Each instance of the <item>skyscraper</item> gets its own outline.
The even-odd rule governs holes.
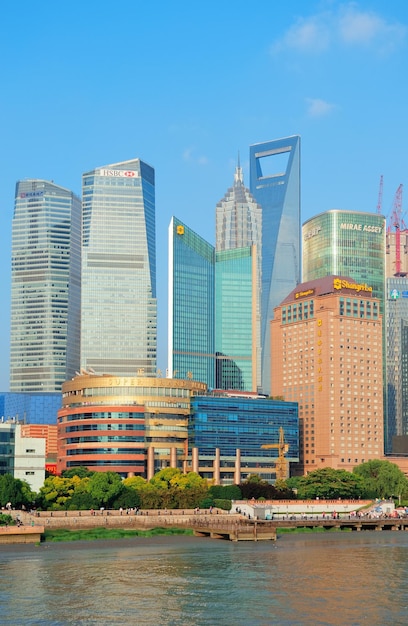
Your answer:
[[[250,146],[250,191],[262,208],[262,276],[261,321],[262,371],[262,387],[264,392],[270,392],[270,371],[271,349],[270,322],[273,318],[273,310],[300,281],[300,136],[293,136]]]
[[[233,186],[229,188],[223,199],[216,206],[216,351],[217,355],[216,368],[217,387],[221,389],[238,389],[257,392],[261,385],[261,337],[260,320],[262,221],[262,209],[244,184],[242,169],[238,163],[235,172]]]
[[[302,227],[303,243],[303,278],[304,282],[335,274],[352,277],[357,283],[371,285],[373,297],[378,298],[380,303],[380,312],[385,321],[385,218],[377,213],[339,210],[335,209],[319,214],[305,222]],[[386,408],[387,404],[386,367],[386,327],[383,323],[382,332],[382,348],[384,411],[383,410],[384,425],[383,430],[386,442],[388,430],[387,424],[388,420]]]
[[[70,191],[48,181],[31,179],[17,182],[12,230],[11,340],[10,365],[10,390],[14,392],[60,392],[62,383],[74,374],[79,365],[80,299],[80,264],[81,206],[80,199]]]
[[[408,449],[408,280],[406,276],[387,277],[385,328],[386,339],[387,389],[387,418],[385,434],[385,454],[400,452],[407,453]]]
[[[259,386],[259,304],[259,288],[257,256],[257,246],[249,246],[242,248],[238,248],[216,252],[215,277],[215,337],[216,359],[216,389],[251,391],[256,392]]]
[[[272,393],[299,404],[300,462],[298,474],[303,475],[315,469],[327,467],[352,471],[353,467],[369,460],[383,457],[383,391],[382,368],[382,320],[378,298],[374,297],[372,285],[342,276],[327,276],[298,285],[275,310],[275,317],[271,325],[274,350],[272,360]]]
[[[169,228],[169,290],[168,373],[171,377],[184,379],[189,378],[206,383],[210,388],[214,388],[215,378],[214,319],[214,276],[215,254],[214,247],[173,216]]]
[[[139,159],[135,159],[100,167],[83,175],[82,296],[81,345],[81,367],[87,370],[123,376],[135,375],[156,376],[157,326],[155,231],[155,182],[154,169]]]
[[[373,287],[373,296],[380,299],[382,315],[384,311],[385,251],[385,218],[378,214],[363,212],[335,210],[329,210],[306,221],[302,226],[303,242],[303,282],[334,274],[349,276],[360,283],[366,282]]]
[[[216,251],[241,248],[253,245],[257,245],[259,249],[257,253],[261,254],[262,230],[262,209],[250,192],[244,185],[242,168],[238,165],[235,171],[233,186],[229,188],[223,199],[218,202],[216,206]]]

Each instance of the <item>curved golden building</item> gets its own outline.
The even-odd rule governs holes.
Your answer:
[[[147,377],[122,377],[84,373],[63,384],[62,389],[62,407],[58,412],[58,472],[78,466],[85,466],[94,471],[113,471],[125,476],[131,473],[150,477],[165,466],[180,467],[186,459],[188,442],[187,431],[191,398],[207,392],[207,385],[197,381]]]

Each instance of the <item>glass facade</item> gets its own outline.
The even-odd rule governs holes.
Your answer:
[[[256,246],[222,251],[216,253],[216,289],[215,293],[216,327],[215,343],[216,351],[216,389],[222,389],[252,391],[257,391],[257,358],[258,350],[257,339],[258,303]]]
[[[0,475],[9,474],[14,474],[15,456],[15,424],[2,424],[0,427]]]
[[[169,290],[168,375],[174,378],[191,379],[206,383],[210,388],[214,388],[215,380],[214,315],[215,259],[214,247],[208,243],[174,216],[169,226]]]
[[[284,428],[285,443],[289,444],[286,460],[290,462],[298,461],[299,443],[298,406],[296,402],[286,402],[261,398],[248,398],[213,396],[197,396],[192,398],[191,409],[192,413],[189,425],[189,446],[198,448],[200,457],[213,457],[215,448],[219,448],[221,457],[230,458],[235,458],[236,450],[240,448],[242,467],[247,463],[265,461],[269,459],[276,459],[278,455],[277,449],[262,449],[261,445],[279,443],[279,429]]]
[[[387,279],[386,319],[387,381],[387,425],[385,443],[385,449],[386,455],[395,452],[393,448],[393,436],[408,436],[408,277],[393,277]]]
[[[0,394],[0,418],[4,418],[4,420],[12,419],[27,424],[48,424],[55,425],[57,422],[57,413],[61,405],[61,393],[21,393],[5,392]]]
[[[83,373],[64,383],[62,405],[58,413],[58,470],[84,465],[96,471],[111,469],[126,477],[130,471],[151,478],[155,472],[165,467],[183,467],[186,451],[188,417],[190,413],[190,400],[193,395],[206,393],[206,385],[197,381],[152,377],[121,377],[105,375],[101,376]]]
[[[242,169],[238,164],[235,171],[234,183],[216,207],[216,348],[218,356],[217,363],[217,388],[256,391],[261,388],[261,329],[260,325],[261,287],[262,212],[261,207],[244,185]],[[239,299],[240,280],[243,298]],[[235,254],[226,251],[241,250]],[[254,249],[249,252],[251,245]]]
[[[378,214],[335,210],[331,210],[314,217],[304,223],[302,228],[303,242],[303,282],[309,281],[329,275],[337,275],[349,277],[361,283],[366,283],[373,288],[373,296],[380,299],[382,315],[384,304],[385,250],[385,218]]]
[[[151,376],[156,374],[157,327],[155,232],[155,184],[154,169],[139,159],[135,159],[98,168],[83,175],[83,213],[81,366],[87,370],[118,375],[139,375]]]
[[[31,179],[17,182],[16,188],[12,232],[11,336],[10,361],[10,390],[14,392],[59,392],[63,382],[74,374],[79,365],[80,319],[80,296],[81,282],[80,269],[81,201],[70,191],[47,181]]]
[[[271,351],[270,322],[273,318],[273,310],[300,281],[300,136],[290,137],[252,145],[250,149],[250,190],[255,199],[262,207],[262,273],[261,318],[262,370],[262,388],[265,393],[270,392],[270,371]]]
[[[341,275],[372,287],[372,295],[380,300],[380,314],[384,317],[385,289],[385,219],[381,214],[336,210],[331,210],[313,217],[302,225],[303,249],[303,281],[305,282],[330,275]],[[383,324],[383,374],[384,396],[384,441],[387,449],[387,396],[386,375],[386,324]]]

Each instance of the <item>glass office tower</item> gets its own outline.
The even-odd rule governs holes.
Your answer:
[[[216,388],[230,390],[257,391],[258,384],[257,373],[259,342],[258,330],[259,326],[259,310],[258,301],[259,297],[257,260],[257,246],[252,246],[216,252],[215,279],[216,286],[215,293],[215,324],[216,332],[215,336],[216,358]]]
[[[330,275],[340,275],[350,277],[361,283],[366,283],[373,288],[373,296],[380,299],[381,314],[384,314],[385,254],[385,218],[378,214],[351,211],[329,210],[306,221],[302,226],[303,244],[303,282],[305,282]]]
[[[70,191],[45,180],[30,179],[17,182],[12,227],[11,333],[10,364],[10,390],[14,392],[60,392],[62,383],[68,378],[72,377],[79,365],[80,317],[80,289],[81,285],[80,266],[81,210],[80,199]]]
[[[191,379],[206,383],[209,388],[214,388],[215,380],[214,319],[215,252],[214,247],[173,216],[169,228],[169,289],[168,374],[172,378]]]
[[[157,329],[155,232],[155,180],[154,169],[139,159],[134,159],[97,168],[83,175],[83,211],[81,367],[90,372],[115,374],[119,376],[140,375],[149,376],[156,375]]]
[[[262,388],[265,393],[269,393],[271,387],[270,376],[271,347],[270,330],[270,322],[273,318],[273,310],[300,281],[300,136],[290,137],[252,145],[250,149],[250,190],[255,199],[262,206],[262,251],[261,339],[262,353]]]
[[[403,276],[387,277],[385,328],[386,337],[387,375],[387,428],[385,434],[385,453],[389,454],[403,451],[405,455],[408,451],[408,278]]]
[[[229,188],[223,199],[216,206],[216,315],[217,389],[239,389],[256,392],[261,386],[261,259],[262,237],[262,209],[244,184],[242,169],[238,163],[235,172],[233,186]],[[237,253],[227,253],[235,249]]]

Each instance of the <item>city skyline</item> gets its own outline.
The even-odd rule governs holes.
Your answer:
[[[249,181],[249,145],[298,133],[302,139],[302,193],[301,222],[331,208],[375,212],[380,176],[384,175],[383,214],[388,217],[397,185],[407,182],[405,148],[408,131],[405,113],[408,88],[403,79],[408,47],[408,5],[392,0],[385,5],[378,0],[353,3],[318,0],[307,3],[295,0],[278,8],[262,0],[256,13],[240,0],[231,7],[217,3],[194,5],[180,0],[156,11],[150,6],[130,6],[120,13],[101,0],[97,12],[81,5],[57,6],[8,5],[3,12],[1,45],[5,59],[0,124],[3,150],[0,231],[0,261],[3,267],[0,348],[3,356],[0,367],[0,390],[8,390],[9,370],[11,231],[15,181],[31,178],[50,180],[80,196],[81,174],[101,163],[110,163],[140,157],[156,169],[158,331],[158,367],[165,369],[167,316],[167,226],[173,214],[212,243],[216,205],[233,176],[239,150],[245,181]],[[234,84],[244,86],[245,98],[219,97]],[[116,47],[123,62],[107,51]],[[245,24],[242,43],[237,45],[237,36]]]

